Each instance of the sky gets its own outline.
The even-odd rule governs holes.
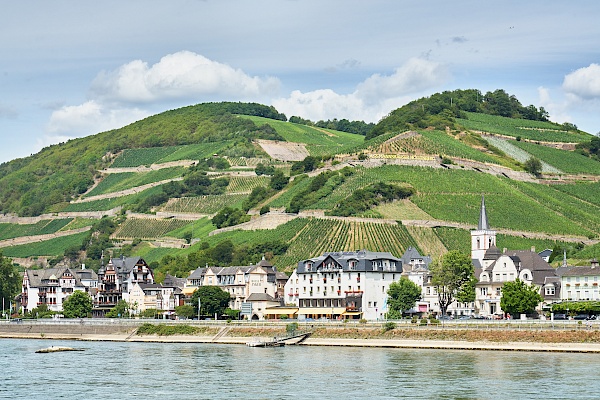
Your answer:
[[[315,121],[335,118],[375,122],[410,101],[446,90],[478,89],[484,92],[502,89],[517,97],[522,104],[545,108],[554,122],[571,122],[590,134],[600,133],[600,2],[593,0],[564,1],[546,0],[487,2],[478,1],[336,0],[190,0],[18,1],[0,0],[0,163],[33,154],[50,145],[120,127],[162,111],[204,102],[223,101],[250,101],[274,106],[281,112]]]

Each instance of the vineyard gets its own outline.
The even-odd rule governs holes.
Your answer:
[[[539,203],[572,221],[582,227],[590,230],[598,234],[600,233],[600,207],[582,201],[556,189],[552,186],[539,185],[523,182],[515,181],[510,183],[516,188]]]
[[[317,156],[334,154],[347,152],[348,150],[357,146],[364,142],[364,136],[321,128],[316,128],[304,125],[258,117],[242,116],[253,121],[257,125],[269,124],[273,128],[288,142],[305,143],[310,155]]]
[[[270,179],[270,177],[266,176],[241,176],[231,175],[230,178],[229,184],[227,187],[227,193],[250,193],[254,188],[259,186],[268,187]]]
[[[267,165],[280,165],[282,162],[269,158],[257,158],[235,157],[227,157],[227,160],[233,168],[234,166],[241,167],[255,167],[261,163]]]
[[[415,226],[406,226],[408,232],[415,240],[423,251],[422,255],[428,255],[434,258],[438,258],[447,252],[447,250],[443,243],[432,228]]]
[[[149,219],[143,218],[139,219],[133,218],[129,218],[124,221],[114,233],[112,237],[119,239],[129,239],[133,238],[150,239],[159,238],[165,236],[170,232],[189,224],[191,222],[174,219]]]
[[[433,155],[442,155],[490,163],[499,163],[496,159],[485,153],[469,146],[451,136],[439,131],[423,131],[418,134],[401,136],[398,140],[389,140],[372,150],[374,153],[394,153],[422,155],[422,154]]]
[[[401,220],[430,220],[433,218],[423,211],[408,199],[399,200],[388,203],[383,203],[375,207],[374,210],[380,214],[382,218],[386,219]]]
[[[94,200],[88,202],[72,203],[68,203],[62,211],[74,212],[95,211],[104,211],[113,209],[117,207],[132,204],[136,204],[140,202],[148,196],[162,192],[162,185],[147,189],[141,192],[134,194],[113,198]]]
[[[564,192],[585,202],[593,204],[600,207],[600,182],[581,182],[567,185],[556,185],[554,188],[557,190]]]
[[[519,137],[535,141],[562,142],[567,143],[589,141],[591,137],[589,134],[581,132],[567,132],[559,125],[550,122],[534,121],[522,119],[515,119],[504,117],[478,113],[467,112],[468,119],[456,119],[457,123],[463,126],[467,129],[499,134],[515,137]]]
[[[108,174],[104,176],[103,180],[92,190],[83,197],[87,197],[129,189],[147,184],[180,177],[184,174],[185,169],[181,167],[175,167],[173,168],[166,168],[153,171],[136,173],[132,172]]]
[[[214,214],[225,207],[240,208],[243,201],[248,195],[243,194],[228,194],[224,195],[210,195],[194,197],[171,198],[161,210],[165,212],[189,213],[208,214]]]
[[[147,166],[153,164],[184,160],[199,160],[209,157],[218,152],[231,143],[231,141],[218,142],[186,145],[129,149],[124,150],[113,162],[111,167],[116,168]]]
[[[513,141],[506,140],[496,137],[490,136],[486,136],[485,139],[488,142],[493,146],[501,150],[507,155],[512,158],[521,163],[524,163],[532,157],[532,155],[519,147],[512,144]],[[562,173],[560,170],[552,166],[542,159],[541,158],[542,166],[542,173],[551,173],[558,174]],[[514,143],[518,143],[515,140]]]
[[[89,236],[89,232],[84,232],[76,234],[54,238],[49,240],[37,242],[32,242],[27,244],[3,248],[2,251],[5,257],[20,257],[24,258],[31,257],[46,256],[51,257],[62,256],[67,248],[75,247],[79,248],[84,240]]]
[[[519,231],[585,236],[594,235],[591,231],[575,224],[570,223],[566,224],[565,219],[551,209],[520,192],[515,191],[511,194],[486,196],[486,204],[492,227],[503,228]],[[438,194],[434,196],[419,195],[411,197],[412,201],[437,220],[452,221],[469,224],[475,224],[478,220],[481,194]]]
[[[514,145],[553,166],[565,173],[580,174],[591,174],[600,175],[600,162],[593,159],[574,152],[557,149],[532,143],[520,142],[514,141]]]
[[[34,224],[20,224],[0,223],[0,240],[12,239],[17,237],[39,235],[55,233],[63,228],[73,220],[71,217],[66,219],[42,220]]]
[[[497,247],[501,250],[505,248],[511,250],[530,250],[533,246],[539,252],[545,249],[551,249],[556,245],[568,247],[573,245],[565,242],[542,239],[531,239],[520,236],[514,236],[501,234],[497,234]],[[458,250],[466,254],[470,254],[470,232],[463,229],[444,227],[439,227],[434,229],[437,235],[444,244],[448,250]],[[588,247],[592,248],[593,246]]]

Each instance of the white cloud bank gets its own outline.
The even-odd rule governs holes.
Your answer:
[[[450,77],[446,66],[427,60],[415,58],[408,61],[389,75],[374,74],[358,84],[352,94],[340,94],[331,89],[321,89],[304,93],[295,89],[287,98],[275,98],[280,89],[280,80],[272,77],[262,78],[248,75],[241,70],[210,60],[203,56],[187,51],[182,51],[164,57],[154,65],[138,60],[127,63],[113,71],[99,73],[92,83],[90,89],[90,99],[83,104],[64,106],[52,113],[44,140],[47,144],[59,142],[71,137],[78,137],[117,128],[148,116],[151,112],[145,109],[153,105],[179,101],[193,103],[203,101],[255,101],[273,105],[280,111],[289,116],[295,115],[314,120],[342,118],[375,122],[392,110],[401,106],[413,99],[414,95],[444,83]]]
[[[138,60],[127,63],[113,71],[101,71],[91,84],[89,98],[84,104],[64,106],[53,112],[46,129],[49,136],[44,140],[56,143],[66,137],[78,137],[124,126],[152,114],[142,108],[150,104],[174,101],[188,101],[192,102],[227,100],[236,101],[250,100],[255,101],[276,96],[280,87],[279,80],[271,77],[263,78],[248,75],[241,70],[210,60],[203,56],[187,51],[183,51],[167,55],[154,65]],[[54,141],[50,137],[57,137]]]
[[[562,87],[564,91],[583,99],[589,99],[600,98],[600,65],[593,63],[587,67],[581,68],[565,76]]]
[[[294,90],[289,97],[274,100],[273,105],[288,116],[299,116],[315,121],[336,118],[340,119],[344,118],[369,122],[375,122],[393,110],[405,104],[414,98],[414,94],[433,88],[446,82],[451,77],[446,65],[423,59],[413,58],[397,69],[390,75],[375,74],[358,84],[354,92],[346,95],[341,95],[329,89],[322,89],[304,93]]]

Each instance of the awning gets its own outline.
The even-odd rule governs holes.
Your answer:
[[[363,313],[359,311],[347,311],[342,314],[343,315],[349,315],[353,316],[356,315],[360,315]]]
[[[309,307],[307,308],[301,308],[298,310],[298,314],[308,315],[310,314],[331,315],[332,313],[335,315],[340,315],[346,311],[346,308],[342,307]]]
[[[194,290],[195,292],[197,288],[195,287],[184,287],[182,291],[182,292],[185,296],[193,294]]]
[[[264,312],[265,315],[293,315],[297,313],[298,312],[298,308],[270,308],[272,309],[267,308]]]

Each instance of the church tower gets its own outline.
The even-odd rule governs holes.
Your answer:
[[[479,260],[480,264],[484,257],[486,251],[491,247],[496,245],[496,232],[490,228],[486,211],[484,195],[482,197],[480,215],[477,230],[471,231],[471,243],[472,241],[471,250],[471,258]]]

